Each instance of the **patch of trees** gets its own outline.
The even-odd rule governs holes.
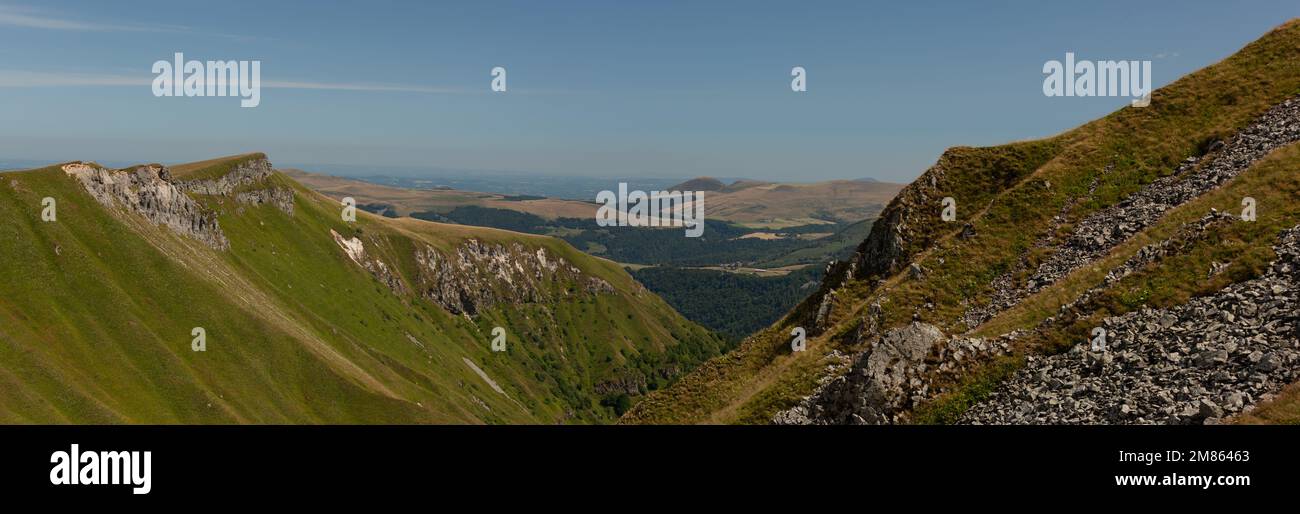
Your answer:
[[[357,205],[357,207],[372,213],[381,215],[388,218],[396,218],[397,214],[394,206],[384,203],[370,203],[366,204]]]
[[[711,270],[685,269],[662,267],[645,268],[631,272],[633,276],[649,289],[659,295],[685,317],[705,327],[718,332],[734,342],[770,325],[815,291],[822,274],[822,266],[811,266],[780,277],[767,277]]]
[[[528,213],[504,209],[490,208],[475,206],[459,206],[446,213],[426,212],[411,213],[411,217],[433,221],[449,222],[465,225],[489,227],[534,234],[545,234],[549,229],[549,224],[544,218]]]

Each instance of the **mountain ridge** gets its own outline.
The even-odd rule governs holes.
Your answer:
[[[669,190],[703,190],[711,193],[706,202],[707,219],[726,221],[750,226],[780,228],[808,224],[828,223],[832,220],[854,222],[872,217],[902,186],[896,183],[837,180],[810,183],[782,183],[742,180],[726,185],[703,176],[699,187],[692,186],[694,179],[675,186]],[[398,217],[422,212],[443,213],[459,206],[473,206],[510,210],[540,216],[547,219],[566,218],[593,219],[599,205],[593,202],[552,198],[514,197],[502,194],[455,190],[412,189],[374,184],[356,180],[295,170],[289,173],[294,179],[333,198],[354,197],[359,204],[385,207],[382,211]]]
[[[983,401],[1032,356],[1053,355],[1082,345],[1109,316],[1144,308],[1166,308],[1186,302],[1193,290],[1205,294],[1187,274],[1203,266],[1230,271],[1211,275],[1216,289],[1262,274],[1278,232],[1299,222],[1290,208],[1279,208],[1277,201],[1295,187],[1273,162],[1295,145],[1287,138],[1278,139],[1280,147],[1236,177],[1165,212],[1133,211],[1151,219],[1114,233],[1123,243],[1044,287],[1031,283],[1033,271],[1053,257],[1089,215],[1120,204],[1160,177],[1194,176],[1187,171],[1238,157],[1222,145],[1249,132],[1251,124],[1300,94],[1300,21],[1290,20],[1221,62],[1188,75],[1154,92],[1149,108],[1126,108],[1057,136],[987,148],[953,147],[887,206],[854,257],[831,268],[820,290],[771,328],[750,337],[738,349],[708,363],[667,390],[652,395],[623,417],[624,423],[783,422],[958,423],[966,409]],[[1259,214],[1264,223],[1208,229],[1214,236],[1189,242],[1187,251],[1156,258],[1119,282],[1105,284],[1105,274],[1143,248],[1135,241],[1168,234],[1209,210],[1240,211],[1243,195],[1272,206]],[[1249,409],[1207,390],[1174,400],[1171,413],[1142,412],[1130,420],[1148,422],[1219,422],[1218,417],[1183,416],[1184,405],[1212,402],[1225,414]],[[1000,292],[1026,288],[1037,292],[987,321],[966,316],[974,309],[985,308]],[[800,325],[809,331],[808,352],[790,353],[787,332]],[[1101,287],[1079,312],[1057,319],[1057,311],[1092,287]],[[957,221],[940,220],[944,197],[956,198]],[[888,355],[894,337],[917,352]],[[1227,247],[1210,244],[1221,237],[1236,242]],[[1291,131],[1300,121],[1287,117],[1284,130]],[[1197,258],[1194,266],[1172,264]]]
[[[382,422],[387,423],[602,423],[614,420],[616,395],[640,396],[724,349],[719,339],[685,319],[611,263],[588,257],[554,238],[412,220],[391,220],[359,211],[354,222],[342,220],[342,206],[275,171],[263,154],[248,154],[181,168],[182,174],[157,164],[112,169],[77,161],[41,169],[0,174],[0,211],[17,222],[6,226],[0,270],[14,278],[1,287],[0,382],[0,414],[7,422],[152,423]],[[506,352],[491,352],[494,327],[506,328]],[[42,221],[42,197],[56,200],[56,220]],[[351,255],[339,239],[359,242],[365,256]],[[200,328],[205,336],[205,352],[190,348]],[[518,294],[508,295],[497,280],[513,280]]]

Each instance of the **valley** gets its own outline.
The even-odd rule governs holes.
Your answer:
[[[806,506],[803,475],[815,474],[816,501],[850,492],[1001,508],[1003,497],[1083,498],[1092,505],[1207,505],[1294,494],[1300,420],[1300,11],[1295,0],[1139,2],[422,2],[227,1],[179,8],[134,2],[0,0],[0,400],[0,492],[22,505],[304,500],[434,504],[439,493],[497,501],[550,496],[569,506],[695,502],[766,481]]]
[[[814,291],[827,263],[849,256],[857,243],[869,233],[874,218],[900,186],[876,181],[833,181],[809,184],[779,184],[739,179],[728,185],[713,178],[697,178],[666,188],[673,191],[703,191],[706,198],[705,227],[700,237],[684,237],[681,231],[663,227],[603,226],[596,217],[602,204],[542,197],[459,191],[445,188],[409,189],[293,170],[290,175],[334,198],[354,197],[361,208],[388,217],[409,217],[445,223],[487,227],[556,237],[591,255],[615,261],[686,317],[716,331],[733,343],[774,321]],[[739,299],[732,302],[716,302],[719,297]],[[781,217],[760,217],[758,212]]]
[[[568,177],[550,189],[523,183],[493,192],[464,191],[413,175],[345,177],[273,166],[266,155],[255,152],[187,163],[110,167],[84,160],[0,173],[0,214],[15,222],[1,226],[0,287],[0,421],[19,423],[152,423],[791,424],[1170,424],[1289,423],[1300,421],[1300,320],[1297,316],[1300,140],[1300,22],[1291,20],[1221,61],[1187,75],[1118,110],[1059,134],[993,146],[948,148],[908,186],[863,179],[796,183],[698,177],[679,182]],[[591,199],[538,193],[602,187]],[[505,174],[476,183],[504,183]]]

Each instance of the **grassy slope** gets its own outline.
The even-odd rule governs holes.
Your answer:
[[[1211,225],[1201,237],[1104,289],[1079,309],[1085,314],[1044,331],[1043,335],[1019,341],[1019,352],[1056,353],[1087,339],[1090,330],[1105,318],[1144,308],[1167,308],[1187,302],[1191,297],[1211,294],[1231,284],[1260,276],[1275,256],[1272,247],[1281,231],[1300,224],[1300,205],[1293,200],[1300,195],[1300,144],[1293,144],[1277,150],[1222,187],[1167,213],[1160,222],[1135,236],[1090,267],[1077,271],[981,326],[976,334],[995,335],[1019,328],[1031,328],[1088,289],[1102,285],[1106,273],[1137,253],[1144,246],[1173,238],[1183,225],[1194,222],[1213,209],[1230,213],[1240,213],[1242,198],[1249,196],[1257,200],[1257,221],[1251,222],[1238,221],[1222,225]],[[995,363],[918,410],[917,422],[945,423],[954,421],[965,408],[990,392],[989,385],[1015,369],[1022,361],[1014,356]],[[1217,264],[1222,271],[1210,274]]]
[[[1300,424],[1300,384],[1292,384],[1279,393],[1277,398],[1271,401],[1261,403],[1253,413],[1241,415],[1234,421],[1243,424],[1289,424],[1293,425]]]
[[[1186,156],[1199,154],[1209,140],[1227,137],[1266,109],[1300,92],[1300,22],[1290,21],[1224,61],[1187,76],[1154,93],[1151,107],[1140,109],[1124,108],[1106,117],[1050,139],[991,148],[949,150],[940,162],[947,180],[938,180],[935,197],[952,196],[958,199],[961,219],[973,224],[978,236],[967,240],[952,237],[962,225],[937,223],[938,207],[920,206],[922,222],[909,226],[920,235],[908,242],[927,273],[916,279],[900,273],[888,277],[879,288],[860,282],[849,284],[836,296],[832,327],[821,337],[810,339],[807,352],[790,354],[787,335],[794,320],[807,319],[809,303],[770,329],[751,337],[739,349],[706,364],[665,392],[653,395],[624,417],[623,422],[765,422],[776,411],[789,406],[813,389],[824,355],[831,350],[854,351],[860,349],[849,335],[859,325],[864,307],[880,300],[885,328],[908,322],[914,314],[951,332],[965,331],[958,319],[967,306],[988,300],[990,280],[1013,267],[1025,255],[1032,269],[1045,256],[1029,247],[1050,228],[1050,219],[1069,204],[1072,221],[1120,199],[1167,172]],[[1024,169],[1022,162],[1034,162],[1028,173],[1006,173]],[[934,309],[917,309],[928,302]],[[1095,194],[1087,192],[1095,182]]]
[[[13,222],[0,225],[0,273],[7,277],[0,290],[0,422],[120,422],[197,423],[252,422],[604,422],[613,415],[599,404],[592,384],[637,368],[687,367],[716,353],[719,342],[640,287],[615,265],[587,257],[557,240],[505,232],[408,221],[394,223],[362,213],[354,227],[339,221],[339,205],[278,175],[271,179],[297,191],[293,217],[271,206],[248,207],[226,198],[195,197],[220,213],[220,223],[233,245],[229,252],[216,252],[135,217],[111,215],[57,168],[0,175],[0,215]],[[328,235],[330,227],[345,234],[361,233],[368,246],[409,278],[413,273],[407,252],[417,240],[445,249],[466,237],[544,247],[616,286],[618,294],[491,310],[474,320],[452,316],[427,301],[395,295],[347,258]],[[185,177],[215,177],[232,164],[227,160],[183,168]],[[486,350],[492,326],[508,327],[509,351],[496,355]],[[40,222],[40,198],[48,196],[58,199],[58,222]],[[203,354],[190,351],[190,329],[204,326],[209,347]],[[508,396],[496,393],[462,361],[470,358],[504,389]]]
[[[185,180],[198,180],[218,178],[225,175],[241,164],[258,159],[265,159],[266,155],[260,152],[221,157],[208,160],[181,164],[169,167],[174,177]]]

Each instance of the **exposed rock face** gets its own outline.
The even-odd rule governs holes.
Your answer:
[[[597,395],[604,396],[612,394],[621,393],[629,395],[639,395],[646,389],[647,383],[646,377],[637,370],[629,370],[615,376],[614,378],[594,384],[593,390]]]
[[[990,304],[974,307],[968,311],[965,318],[967,325],[973,328],[1068,274],[1102,256],[1137,233],[1158,222],[1165,213],[1214,189],[1247,169],[1275,149],[1300,140],[1300,99],[1291,99],[1269,110],[1224,144],[1219,145],[1203,158],[1189,157],[1170,175],[1156,180],[1114,205],[1091,214],[1077,224],[1071,236],[1059,244],[1055,252],[1041,264],[1023,286],[1014,287],[1009,276],[998,277],[994,282],[996,287]]]
[[[199,194],[214,196],[230,196],[237,188],[260,183],[270,177],[274,171],[273,166],[265,159],[257,158],[244,161],[236,165],[227,173],[217,178],[185,181],[177,181],[177,185],[185,190]]]
[[[418,267],[415,286],[421,296],[457,314],[473,315],[488,307],[502,302],[512,304],[540,302],[556,292],[565,295],[613,292],[613,287],[602,279],[587,275],[566,260],[549,254],[545,248],[530,249],[517,242],[508,245],[484,243],[476,239],[470,239],[456,248],[454,255],[446,255],[429,246],[417,250],[415,257]],[[576,289],[568,288],[569,284],[576,284]]]
[[[962,417],[963,422],[988,424],[1055,423],[1088,424],[1166,424],[1213,423],[1222,417],[1241,412],[1300,378],[1300,226],[1285,231],[1275,249],[1278,256],[1263,277],[1230,286],[1219,293],[1167,309],[1138,311],[1104,320],[1108,343],[1104,352],[1093,352],[1087,344],[1080,344],[1067,353],[1048,357],[1030,357],[1028,364],[984,401],[972,408]]]
[[[937,327],[924,323],[914,322],[907,326],[887,331],[866,351],[854,357],[847,373],[841,373],[844,364],[836,361],[829,366],[827,376],[832,376],[798,406],[777,414],[772,421],[777,424],[893,424],[907,421],[907,413],[916,402],[928,396],[934,379],[963,371],[964,365],[1009,350],[1007,340],[988,341],[976,338],[947,338]]]
[[[403,282],[393,270],[380,259],[370,257],[367,253],[363,242],[358,237],[346,238],[331,229],[330,234],[336,242],[349,258],[368,271],[378,280],[397,294],[405,294],[407,289]]]
[[[229,196],[234,195],[237,202],[255,205],[269,202],[292,216],[294,191],[282,188],[251,189],[235,193],[237,188],[264,183],[274,171],[268,160],[259,158],[246,161],[237,165],[227,174],[215,179],[184,181],[175,179],[168,168],[158,165],[145,165],[118,170],[112,170],[84,163],[73,163],[63,166],[64,172],[77,178],[90,194],[104,206],[113,207],[118,204],[127,210],[141,215],[153,223],[165,225],[176,232],[196,239],[216,249],[224,250],[229,248],[229,242],[220,227],[215,213],[205,209],[188,194]]]
[[[449,255],[428,245],[415,251],[416,270],[413,284],[409,286],[395,270],[379,258],[368,253],[362,240],[355,237],[347,238],[331,230],[331,236],[348,257],[397,294],[406,295],[411,291],[453,313],[473,316],[497,304],[544,303],[564,296],[615,292],[613,286],[604,280],[587,274],[566,260],[552,255],[544,248],[531,249],[518,242],[507,244],[493,244],[471,239],[458,246],[453,254]]]
[[[282,211],[289,215],[293,215],[294,209],[294,194],[292,190],[278,187],[272,188],[258,189],[236,193],[236,201],[245,204],[255,205],[268,204],[273,205]]]
[[[100,203],[111,208],[118,204],[127,210],[141,215],[153,223],[165,225],[175,232],[192,237],[214,248],[222,250],[229,248],[229,242],[222,231],[214,213],[205,210],[185,193],[185,189],[172,182],[168,170],[160,166],[150,165],[122,170],[110,170],[86,164],[75,163],[63,166],[64,172],[77,178],[91,195]]]
[[[822,327],[826,326],[829,322],[833,306],[836,293],[836,289],[832,289],[824,295],[818,308],[814,323],[815,326]]]
[[[834,262],[829,265],[819,291],[810,298],[817,302],[818,308],[812,319],[807,320],[807,328],[814,334],[822,332],[830,321],[829,312],[834,290],[842,288],[848,281],[884,276],[902,269],[912,257],[905,248],[905,242],[919,240],[912,226],[926,222],[925,216],[930,210],[923,207],[932,204],[940,198],[939,187],[946,173],[942,159],[911,184],[903,188],[881,213],[880,217],[875,221],[868,236],[858,247],[853,256],[843,262]]]

